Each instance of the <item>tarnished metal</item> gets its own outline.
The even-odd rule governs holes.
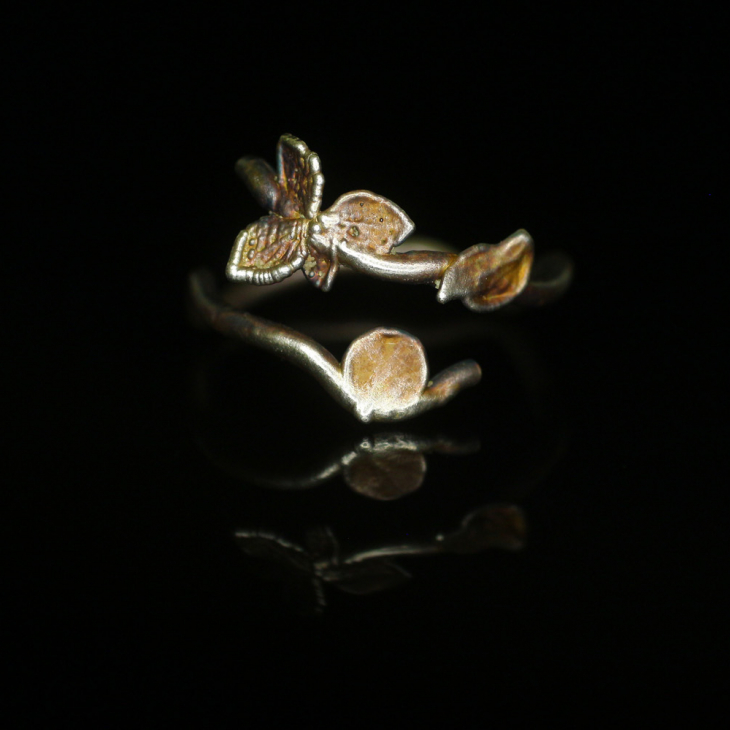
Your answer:
[[[437,298],[442,303],[457,298],[474,311],[489,311],[505,305],[522,293],[527,286],[534,253],[532,238],[521,229],[497,245],[477,244],[459,254],[423,251],[395,254],[391,252],[413,231],[414,225],[402,209],[387,199],[368,191],[356,191],[342,195],[327,211],[319,212],[324,182],[319,157],[302,141],[291,135],[282,135],[278,145],[278,176],[264,160],[248,157],[240,159],[235,168],[255,197],[270,213],[241,232],[235,242],[226,271],[230,279],[259,285],[279,282],[301,268],[311,284],[325,291],[330,289],[341,263],[363,274],[397,282],[431,284],[439,290]]]
[[[444,273],[437,298],[441,303],[457,298],[461,299],[467,307],[475,311],[488,311],[502,306],[512,300],[523,291],[527,283],[534,255],[534,248],[532,239],[526,231],[520,230],[496,246],[478,244],[462,252]]]
[[[245,157],[238,161],[236,169],[257,201],[270,210],[270,214],[250,225],[237,237],[227,268],[227,275],[232,280],[258,284],[277,283],[301,268],[315,286],[326,291],[330,288],[339,267],[338,252],[339,247],[372,254],[387,254],[413,230],[413,224],[405,213],[391,201],[368,191],[357,191],[343,195],[326,211],[319,213],[324,181],[318,156],[302,141],[291,135],[282,135],[278,147],[278,177],[266,162],[257,158]]]
[[[471,311],[491,311],[517,299],[526,304],[541,304],[562,293],[570,281],[572,269],[569,259],[552,259],[545,279],[529,282],[534,256],[534,244],[528,232],[520,229],[497,245],[478,244],[458,253],[434,245],[395,253],[391,252],[413,231],[413,223],[401,208],[385,198],[368,191],[354,191],[341,196],[328,210],[320,212],[324,182],[319,157],[302,141],[288,134],[279,138],[277,172],[264,160],[244,156],[235,167],[257,201],[271,212],[238,234],[225,272],[230,280],[259,285],[279,284],[301,268],[307,280],[324,291],[329,290],[341,266],[385,280],[435,285],[439,303],[459,298]],[[190,279],[193,301],[210,324],[219,331],[277,353],[310,372],[336,400],[363,421],[376,420],[389,421],[409,418],[451,400],[461,389],[474,385],[481,379],[481,368],[472,359],[459,362],[429,380],[425,351],[419,340],[399,329],[377,327],[353,340],[340,364],[328,350],[295,330],[234,309],[219,298],[211,276],[197,271]]]

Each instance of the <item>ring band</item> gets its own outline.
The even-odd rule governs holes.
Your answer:
[[[270,351],[306,370],[319,381],[331,396],[363,421],[393,421],[409,418],[448,402],[462,389],[477,384],[481,377],[481,369],[474,360],[461,361],[429,379],[425,351],[419,340],[404,331],[393,328],[376,328],[355,339],[349,346],[341,363],[324,347],[311,338],[293,329],[236,309],[223,302],[211,274],[205,270],[191,273],[190,288],[194,304],[210,326],[224,334]]]
[[[279,284],[300,269],[315,287],[328,292],[342,264],[360,273],[390,281],[433,284],[438,290],[438,302],[460,299],[471,311],[490,311],[514,301],[527,305],[543,304],[559,296],[570,283],[572,267],[567,257],[546,257],[542,277],[530,279],[535,249],[530,235],[521,229],[496,245],[478,244],[458,253],[439,250],[413,250],[402,253],[391,253],[413,230],[413,223],[395,203],[368,191],[355,191],[342,196],[326,211],[320,212],[324,181],[318,156],[296,137],[283,134],[278,143],[278,174],[261,158],[243,157],[235,167],[258,202],[271,212],[250,225],[237,236],[225,272],[232,281],[261,285]],[[190,286],[194,304],[212,327],[223,333],[271,351],[309,371],[334,398],[363,421],[393,421],[412,417],[451,400],[461,389],[478,384],[482,374],[474,360],[463,360],[430,379],[424,349],[418,339],[400,329],[377,327],[352,341],[341,363],[323,346],[295,330],[235,309],[223,301],[210,274],[199,270],[191,275]]]

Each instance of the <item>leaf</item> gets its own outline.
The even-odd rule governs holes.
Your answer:
[[[355,339],[348,348],[343,359],[342,367],[345,386],[356,400],[358,415],[368,417],[372,414],[380,416],[407,408],[420,398],[428,378],[428,372],[424,348],[419,340],[400,330],[385,328],[377,328]]]
[[[309,253],[303,265],[304,274],[312,284],[317,288],[327,291],[331,283],[332,277],[328,277],[332,267],[333,263],[327,254],[311,246],[309,249]]]
[[[414,225],[402,209],[387,199],[368,191],[354,191],[342,196],[319,217],[324,230],[323,236],[329,240],[330,245],[345,241],[347,245],[358,250],[379,254],[387,254],[407,236],[412,232]]]
[[[519,230],[497,245],[479,244],[466,249],[447,270],[443,277],[437,298],[442,303],[457,298],[461,298],[467,307],[475,311],[488,311],[504,305],[513,299],[523,290],[527,283],[534,255],[533,240],[525,230]]]
[[[285,219],[275,214],[270,214],[249,225],[236,239],[228,264],[226,272],[228,277],[233,280],[257,284],[268,284],[280,281],[293,273],[303,265],[307,250],[304,240],[308,224],[307,219]]]
[[[320,208],[324,183],[319,156],[310,150],[303,141],[291,135],[285,134],[280,138],[277,151],[280,194],[275,211],[285,218],[289,218],[302,216],[311,219],[316,216]]]

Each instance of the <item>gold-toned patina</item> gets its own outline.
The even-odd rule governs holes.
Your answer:
[[[430,283],[439,289],[438,299],[441,303],[457,298],[474,311],[488,311],[507,304],[526,288],[533,259],[533,241],[523,229],[496,245],[479,244],[459,253],[416,251],[396,255],[392,251],[414,230],[414,224],[402,209],[386,198],[364,190],[344,194],[326,211],[320,212],[324,179],[319,158],[304,142],[291,135],[282,135],[278,145],[278,174],[265,160],[246,156],[238,161],[236,169],[260,204],[270,213],[249,226],[237,236],[227,267],[227,276],[232,280],[262,285],[279,282],[301,268],[312,284],[326,292],[330,288],[342,263],[361,273],[403,283]]]
[[[384,198],[367,191],[358,191],[343,195],[326,211],[319,213],[324,182],[318,155],[308,149],[306,144],[292,135],[282,135],[278,145],[278,176],[263,159],[246,157],[238,161],[236,169],[256,198],[270,213],[249,226],[237,236],[226,273],[233,280],[259,284],[276,283],[302,268],[314,286],[328,291],[339,267],[337,249],[341,244],[368,254],[387,254],[413,230],[413,223],[398,206]]]
[[[288,134],[279,138],[277,172],[261,158],[243,157],[235,167],[256,199],[269,213],[243,230],[236,239],[225,273],[233,281],[260,285],[277,284],[301,269],[308,281],[323,291],[329,290],[342,264],[359,273],[394,282],[435,285],[439,303],[460,299],[471,311],[484,312],[499,308],[518,298],[523,304],[543,304],[561,295],[570,282],[572,267],[567,257],[548,257],[540,275],[530,280],[534,256],[533,238],[521,229],[498,244],[478,244],[456,254],[442,246],[393,253],[415,227],[403,210],[382,196],[363,190],[344,194],[327,210],[320,212],[324,182],[319,157],[302,141]],[[191,291],[197,308],[215,329],[273,352],[308,370],[334,398],[364,421],[406,419],[449,401],[463,388],[475,385],[482,376],[478,363],[464,359],[429,380],[426,356],[420,341],[402,330],[378,327],[354,339],[340,364],[328,350],[299,332],[234,309],[219,296],[213,278],[201,271],[191,275]]]

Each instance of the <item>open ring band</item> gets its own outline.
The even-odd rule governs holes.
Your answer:
[[[561,254],[546,258],[541,277],[531,276],[535,248],[529,234],[521,229],[496,245],[478,244],[458,253],[441,250],[417,250],[394,254],[390,251],[414,230],[412,220],[393,202],[368,191],[355,191],[341,196],[327,211],[319,212],[324,181],[318,156],[300,140],[284,134],[278,144],[278,175],[263,159],[244,157],[235,167],[259,203],[271,212],[250,225],[237,236],[225,273],[233,281],[260,285],[279,284],[300,269],[314,286],[328,292],[342,264],[360,273],[391,281],[432,284],[438,289],[437,300],[442,303],[459,298],[472,311],[487,312],[513,302],[528,305],[543,304],[559,296],[569,285],[572,273],[571,261]],[[482,374],[474,360],[463,360],[430,379],[424,349],[419,340],[400,329],[377,327],[352,341],[340,364],[330,352],[310,338],[290,328],[235,309],[223,301],[210,274],[200,271],[191,274],[190,285],[193,301],[213,329],[273,352],[309,371],[334,398],[363,421],[387,421],[407,419],[451,400],[461,389],[478,384]]]

